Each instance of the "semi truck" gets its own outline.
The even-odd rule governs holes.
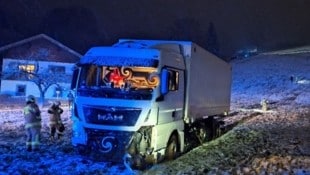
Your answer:
[[[230,110],[231,83],[231,66],[223,60],[207,51],[198,45],[190,41],[149,40],[127,39],[121,39],[112,46],[100,46],[90,48],[80,60],[74,71],[71,87],[75,94],[74,103],[72,111],[73,130],[72,143],[81,153],[94,155],[104,161],[123,162],[126,166],[137,169],[166,160],[171,160],[218,135],[219,127],[221,120]]]

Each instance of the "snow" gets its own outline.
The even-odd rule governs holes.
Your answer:
[[[300,80],[309,81],[310,79],[310,62],[309,55],[300,55],[297,57],[290,55],[260,55],[262,56],[254,57],[251,59],[234,61],[232,64],[236,66],[233,67],[233,77],[232,98],[235,99],[242,98],[249,102],[256,102],[266,98],[270,101],[275,101],[284,100],[291,96],[297,96],[297,103],[308,105],[310,104],[309,98],[309,84],[305,83],[304,84],[298,83]],[[293,80],[290,80],[292,76]]]
[[[131,48],[109,47],[92,47],[81,59],[81,64],[96,64],[100,65],[119,66],[123,65],[130,66],[151,66],[155,67],[158,63],[159,51],[154,49],[143,49]]]
[[[235,132],[229,133],[211,142],[198,147],[174,161],[161,163],[145,171],[133,171],[126,169],[124,165],[105,162],[80,155],[73,148],[70,140],[72,132],[70,128],[72,123],[67,105],[63,102],[64,113],[62,117],[66,127],[65,135],[63,139],[53,142],[48,139],[48,123],[47,106],[42,109],[43,122],[41,148],[39,152],[26,152],[25,147],[25,135],[22,112],[22,105],[17,105],[18,99],[10,103],[1,98],[0,119],[0,175],[43,174],[208,174],[216,173],[223,174],[235,174],[250,173],[254,167],[264,169],[260,172],[271,172],[275,171],[279,174],[310,174],[310,154],[309,147],[310,137],[303,132],[309,131],[310,97],[310,53],[303,47],[301,55],[294,50],[294,55],[287,51],[263,54],[245,59],[232,61],[233,74],[231,115],[226,121],[250,118],[247,122],[251,127],[247,125],[236,128]],[[209,154],[219,157],[219,161],[227,158],[221,148],[226,137],[234,137],[238,139],[251,138],[261,147],[270,144],[271,150],[262,149],[266,152],[279,151],[279,155],[260,157],[248,157],[258,151],[244,148],[237,144],[234,149],[239,149],[239,154],[233,155],[233,159],[227,159],[226,162],[233,162],[237,165],[231,170],[226,169],[223,164],[211,164],[218,160],[206,159]],[[283,138],[281,130],[272,130],[274,135],[269,138],[260,139],[261,135],[250,128],[263,129],[267,127],[277,127],[281,129],[292,126],[301,118],[306,121],[298,123],[297,133],[287,133],[292,138]],[[281,154],[286,150],[293,151],[285,145],[287,141],[291,145],[297,145],[301,156]],[[262,111],[260,103],[263,99],[267,100],[270,111]],[[284,169],[280,171],[278,167],[279,161],[285,166],[289,163],[289,167],[298,164],[290,170]],[[283,142],[283,146],[273,146],[278,143],[265,142],[277,138],[276,142]],[[237,143],[229,141],[230,146]],[[279,126],[279,120],[285,124]],[[209,153],[206,148],[214,151]],[[248,147],[255,148],[250,143]],[[284,164],[284,160],[290,162]]]

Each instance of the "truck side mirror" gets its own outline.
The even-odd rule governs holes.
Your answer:
[[[162,69],[161,77],[161,81],[159,82],[161,82],[160,89],[161,95],[166,95],[168,93],[169,89],[168,86],[169,88],[169,82],[168,84],[169,80],[169,73],[167,69]]]
[[[169,73],[167,69],[162,69],[161,75],[160,88],[160,96],[156,98],[156,100],[157,102],[164,101],[164,96],[168,93],[169,89],[168,87]]]

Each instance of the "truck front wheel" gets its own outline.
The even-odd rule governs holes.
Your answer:
[[[165,159],[168,160],[172,160],[176,158],[178,154],[178,140],[176,135],[174,133],[170,138],[167,145],[165,153]]]

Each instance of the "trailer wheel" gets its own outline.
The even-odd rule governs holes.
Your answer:
[[[197,137],[200,143],[201,144],[207,141],[213,140],[212,139],[212,133],[211,129],[204,126],[205,127],[199,128],[199,129],[196,134]]]
[[[168,160],[172,160],[176,158],[178,154],[178,140],[176,135],[174,133],[170,138],[167,145],[165,153],[165,159]]]

